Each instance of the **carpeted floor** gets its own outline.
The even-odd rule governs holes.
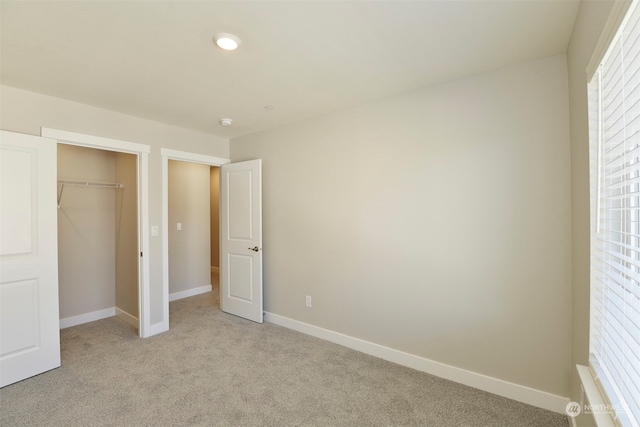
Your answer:
[[[170,308],[170,332],[140,340],[129,326],[115,317],[61,330],[62,367],[0,390],[0,426],[8,426],[300,426],[545,426],[568,426],[567,417],[441,379],[268,323],[260,325],[221,312],[215,292],[172,302]]]

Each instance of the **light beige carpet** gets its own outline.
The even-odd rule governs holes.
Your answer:
[[[7,426],[287,426],[385,426],[389,425],[426,426],[568,426],[567,417],[441,379],[268,323],[260,325],[220,312],[215,292],[172,302],[170,309],[170,331],[148,339],[138,339],[129,325],[114,317],[62,330],[62,367],[0,390],[0,426]]]

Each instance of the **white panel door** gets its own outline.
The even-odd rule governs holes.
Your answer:
[[[262,266],[262,217],[261,194],[261,159],[224,165],[221,169],[220,188],[221,212],[220,225],[221,239],[221,287],[221,307],[223,311],[260,323],[263,323]]]
[[[57,245],[57,212],[56,141],[29,135],[0,131],[0,388],[60,366]]]

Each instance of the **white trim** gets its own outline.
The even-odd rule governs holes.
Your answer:
[[[139,259],[139,310],[140,316],[138,330],[139,336],[143,338],[151,336],[150,329],[150,265],[149,260],[150,256],[149,227],[149,173],[148,156],[151,150],[149,145],[135,143],[54,129],[41,127],[41,136],[55,139],[59,143],[133,154],[137,155],[138,173],[138,221],[140,236],[138,240],[139,251],[145,255]]]
[[[219,267],[215,267],[211,266],[211,268],[210,268],[212,273],[218,273],[220,272],[220,268]]]
[[[163,266],[162,273],[163,317],[163,328],[162,332],[169,330],[169,304],[170,300],[169,293],[169,257],[168,253],[169,249],[168,234],[168,164],[169,160],[175,160],[203,164],[211,166],[221,166],[225,164],[230,163],[230,159],[222,158],[189,152],[174,150],[165,148],[161,148],[162,164],[162,232],[162,262]]]
[[[56,139],[70,145],[76,145],[101,149],[108,148],[108,150],[131,153],[150,153],[151,150],[149,145],[135,143],[113,139],[60,130],[43,127],[41,129],[41,136]]]
[[[230,159],[223,158],[212,156],[195,153],[176,150],[164,148],[161,148],[161,155],[169,158],[173,160],[177,160],[214,166],[220,166],[229,163]]]
[[[169,294],[169,302],[193,296],[198,295],[212,291],[212,285],[206,285],[199,287],[190,289]]]
[[[169,331],[169,278],[168,233],[169,235],[168,226],[168,162],[169,158],[164,155],[162,156],[161,177],[162,219],[161,229],[162,231],[162,282],[163,314],[163,324],[164,331]]]
[[[115,316],[115,308],[111,307],[113,308],[104,309],[92,312],[70,317],[65,318],[60,320],[60,329],[63,329],[82,324]]]
[[[474,372],[452,366],[414,355],[332,331],[272,313],[265,312],[265,321],[285,327],[359,351],[389,361],[459,383],[531,405],[566,415],[565,409],[570,400],[566,397],[560,396]]]
[[[603,397],[597,384],[589,367],[581,365],[575,365],[582,384],[582,389],[590,405],[594,405],[604,407],[608,406],[609,402]],[[609,413],[599,411],[592,413],[592,415],[598,427],[614,427],[617,425]]]
[[[586,69],[587,75],[587,82],[590,82],[602,61],[619,29],[633,0],[624,0],[622,1],[615,1],[593,53],[589,61]]]
[[[139,326],[139,322],[138,318],[122,310],[117,307],[115,307],[115,316],[116,316],[135,328],[137,329]]]
[[[139,321],[139,335],[142,339],[155,335],[150,332],[151,310],[150,283],[150,230],[149,207],[149,162],[147,153],[141,153],[139,156],[140,167],[138,172],[139,180],[139,189],[146,197],[139,198],[139,208],[140,212],[139,221],[140,245],[139,250],[143,255],[140,259],[140,282],[138,303]]]

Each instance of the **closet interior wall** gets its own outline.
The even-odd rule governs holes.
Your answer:
[[[62,144],[58,144],[58,180],[120,183],[124,185],[122,189],[74,186],[66,186],[61,194],[61,185],[58,185],[59,206],[58,211],[58,249],[60,317],[62,326],[75,324],[97,319],[118,314],[137,328],[138,306],[138,283],[137,178],[137,157],[133,155]]]
[[[116,208],[116,314],[123,318],[137,328],[138,327],[139,309],[138,299],[139,291],[139,254],[138,237],[139,239],[137,208],[138,199],[137,186],[137,157],[131,154],[121,153],[115,153],[115,176],[116,182],[124,184],[125,188],[122,195],[122,206]]]

